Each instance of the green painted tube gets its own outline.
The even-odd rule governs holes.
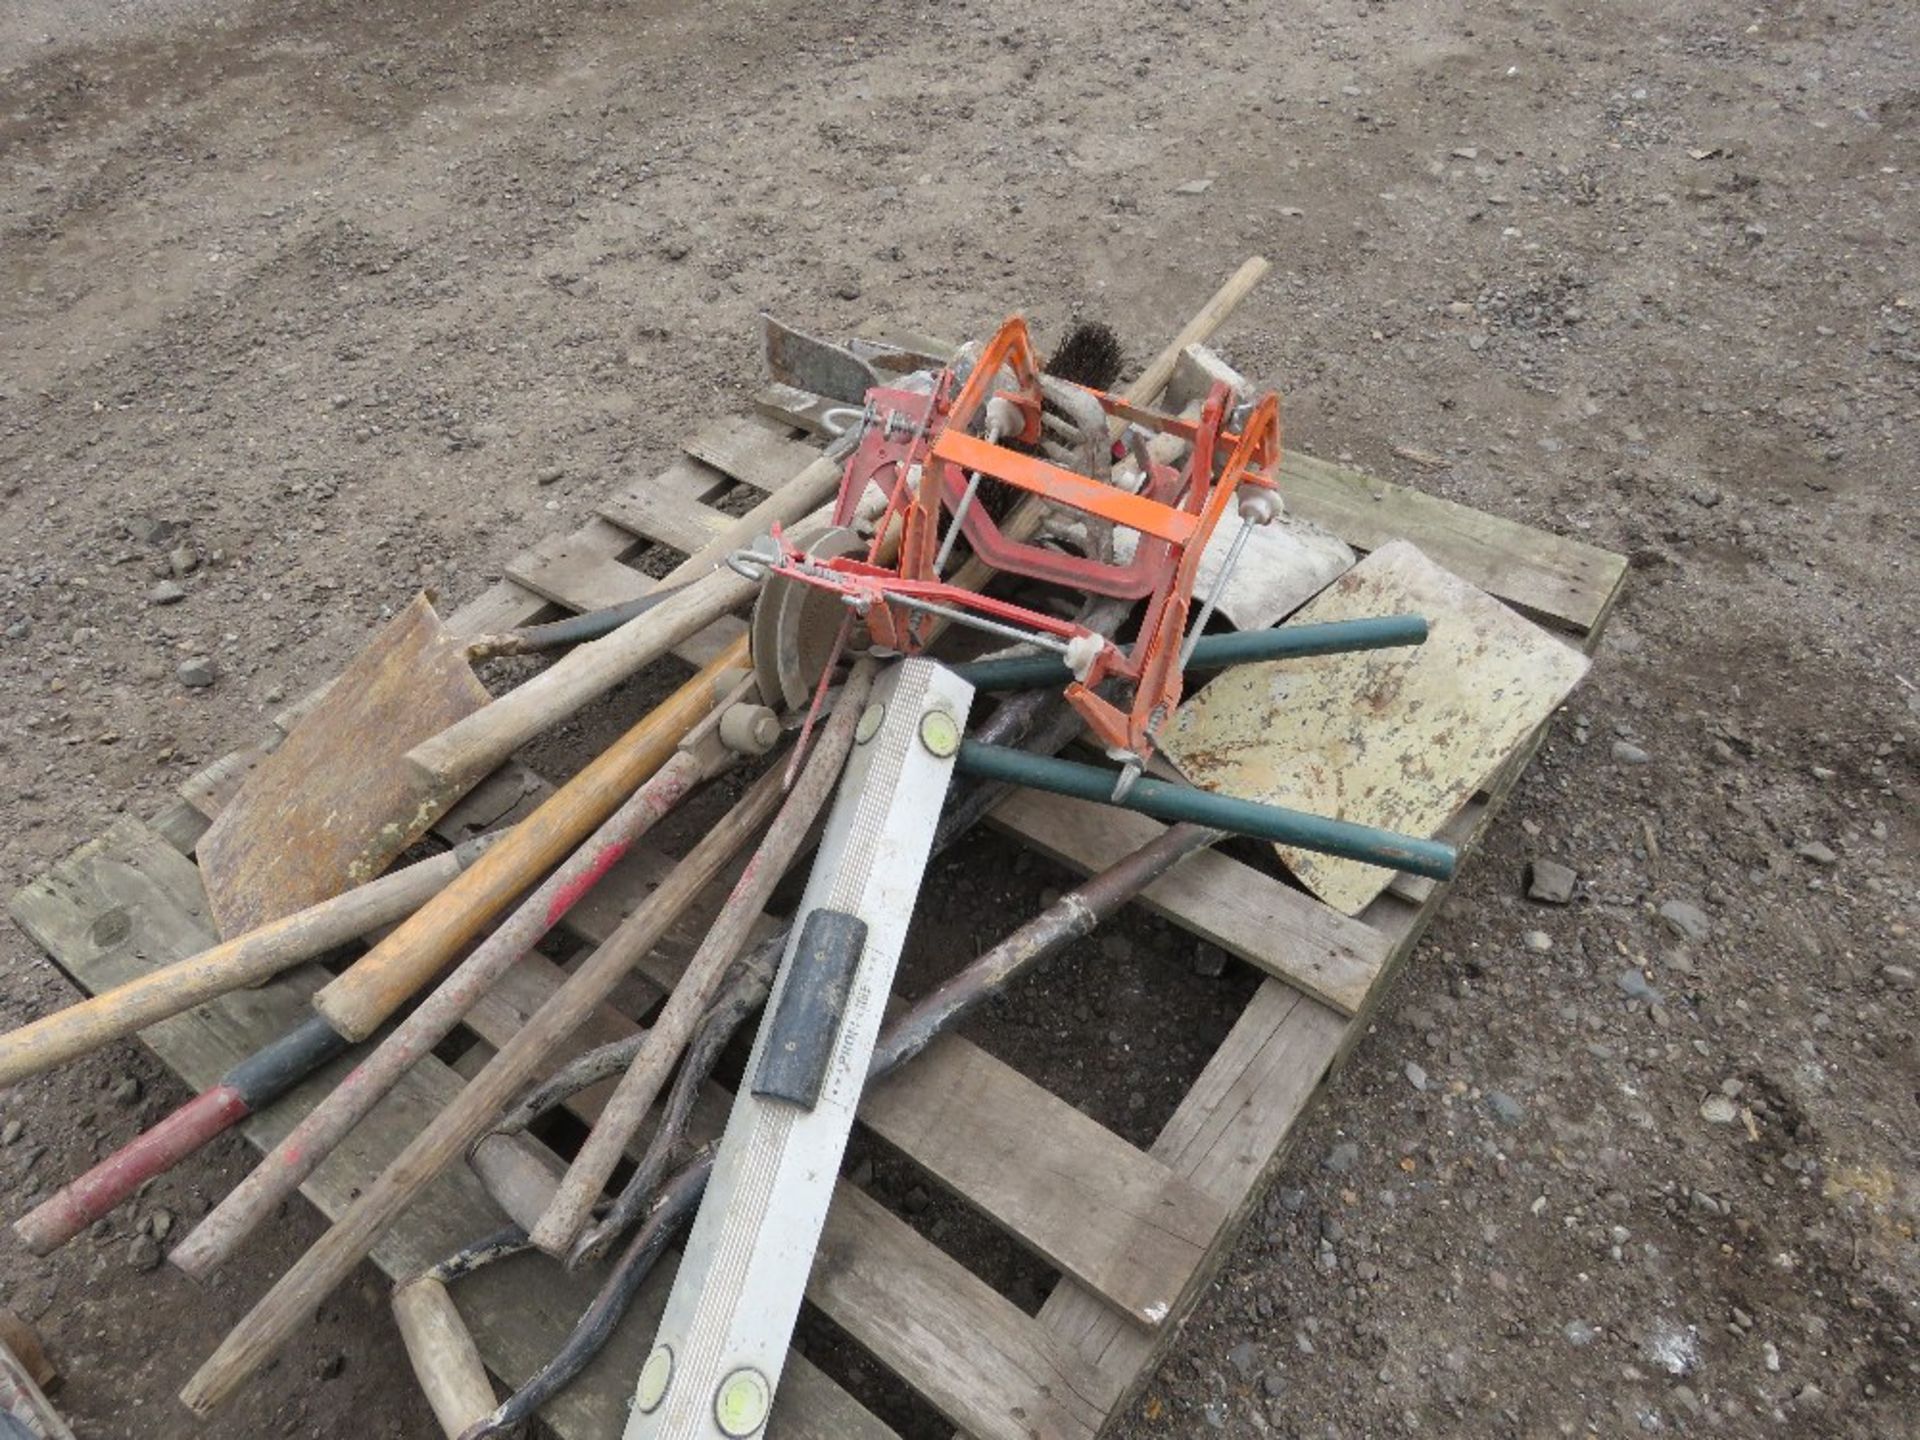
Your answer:
[[[984,780],[1017,784],[1133,811],[1167,822],[1187,822],[1442,880],[1451,879],[1458,854],[1454,847],[1443,842],[1411,836],[1144,777],[1139,778],[1121,801],[1112,800],[1117,771],[964,740],[957,761],[959,772]]]
[[[1248,662],[1417,645],[1428,637],[1426,618],[1412,613],[1315,624],[1284,625],[1262,630],[1224,633],[1201,637],[1186,670],[1216,670]],[[1062,658],[1052,653],[1003,659],[958,664],[953,670],[981,691],[1038,689],[1066,684],[1071,677]]]

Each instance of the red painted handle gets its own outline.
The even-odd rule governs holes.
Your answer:
[[[164,1172],[251,1113],[245,1101],[234,1087],[222,1083],[204,1092],[106,1158],[14,1223],[14,1231],[33,1254],[46,1256],[113,1209],[145,1181]]]

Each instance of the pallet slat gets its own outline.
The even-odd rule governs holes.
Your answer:
[[[636,488],[602,502],[597,510],[600,516],[636,534],[647,537],[687,554],[696,553],[727,527],[727,519],[721,512]]]
[[[836,1190],[806,1294],[894,1373],[912,1377],[920,1394],[976,1440],[1092,1440],[1107,1416],[1113,1387],[992,1288],[937,1250],[863,1193],[843,1182]]]
[[[817,447],[792,437],[790,426],[755,417],[735,416],[708,424],[682,446],[689,455],[742,483],[768,494],[779,488],[819,456]]]
[[[1355,548],[1371,551],[1395,539],[1410,540],[1440,565],[1481,588],[1558,627],[1587,633],[1602,621],[1625,571],[1624,558],[1580,541],[1554,535],[1495,515],[1290,451],[1283,458],[1280,488],[1291,510],[1330,529]]]
[[[1015,1070],[956,1036],[947,1036],[862,1100],[859,1119],[1007,1230],[1032,1246],[1055,1267],[1077,1276],[1143,1325],[1156,1325],[1167,1316],[1226,1216],[1214,1199]]]

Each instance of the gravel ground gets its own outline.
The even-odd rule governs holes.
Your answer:
[[[1248,252],[1277,264],[1220,342],[1243,371],[1285,393],[1289,444],[1631,555],[1634,572],[1595,669],[1432,929],[1369,1039],[1317,1109],[1210,1294],[1115,1433],[1125,1437],[1912,1433],[1916,1257],[1916,603],[1920,11],[1888,3],[1184,1],[1161,7],[590,3],[96,3],[10,6],[0,36],[0,746],[15,792],[0,820],[0,876],[12,886],[244,740],[423,584],[463,600],[532,537],[581,522],[602,492],[658,466],[678,436],[749,395],[757,310],[842,333],[871,315],[960,335],[1024,308],[1044,339],[1082,315],[1109,320],[1142,360]],[[203,1355],[318,1229],[301,1206],[206,1292],[156,1264],[172,1216],[193,1217],[245,1169],[228,1141],[49,1262],[0,1246],[3,1301],[38,1324],[67,1375],[59,1397],[84,1436],[432,1435],[391,1333],[379,1278],[365,1271],[274,1370],[204,1427],[171,1398]],[[1211,977],[1176,932],[1136,919],[1089,943],[976,1033],[1136,1140],[1150,1137],[1251,981],[1237,966]],[[0,1185],[10,1215],[183,1098],[179,1085],[129,1044],[6,1095]],[[1058,873],[986,843],[937,873],[955,911],[1030,904]],[[0,937],[5,1021],[63,1004],[71,988],[22,935]],[[909,1437],[946,1431],[819,1334],[809,1345]],[[944,1242],[1037,1303],[1040,1285],[961,1216]],[[873,1156],[873,1186],[890,1203],[935,1217],[898,1158]],[[1528,900],[1528,866],[1552,860],[1575,872],[1570,904]]]

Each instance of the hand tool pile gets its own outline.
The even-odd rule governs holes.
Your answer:
[[[1449,845],[1188,786],[1164,763],[1157,740],[1194,677],[1243,662],[1420,644],[1427,624],[1415,614],[1206,634],[1252,533],[1279,515],[1280,402],[1216,380],[1179,415],[1153,409],[1182,351],[1206,339],[1265,269],[1252,260],[1127,390],[1112,392],[1118,345],[1085,327],[1044,366],[1022,319],[950,357],[850,352],[770,325],[769,361],[841,405],[852,421],[827,453],[684,563],[646,602],[464,647],[449,639],[423,596],[304,714],[223,811],[198,852],[223,944],[0,1038],[0,1082],[10,1082],[361,938],[385,932],[314,995],[311,1017],[14,1224],[38,1254],[64,1243],[167,1167],[349,1049],[353,1068],[169,1255],[188,1276],[210,1276],[630,849],[715,779],[753,770],[738,798],[253,1309],[182,1391],[189,1407],[207,1413],[270,1360],[446,1166],[470,1164],[512,1222],[397,1288],[393,1307],[426,1392],[449,1436],[498,1434],[534,1414],[596,1355],[652,1268],[685,1230],[684,1259],[635,1391],[629,1437],[754,1436],[764,1429],[861,1090],[1107,917],[1187,856],[1233,834],[1445,879],[1455,860]],[[1152,841],[1052,904],[910,1006],[889,1015],[886,1000],[929,857],[967,831],[1012,784],[1115,805],[1171,822]],[[730,613],[752,607],[747,632],[512,828],[389,872],[432,823],[523,743]],[[570,1267],[601,1266],[602,1287],[563,1351],[498,1404],[448,1290],[462,1274],[531,1248]],[[557,1054],[683,916],[718,887],[726,892],[692,957],[649,1024],[555,1068]],[[586,1088],[612,1081],[611,1094],[563,1175],[528,1137],[533,1122]],[[692,1136],[695,1101],[739,1028],[761,1016],[723,1134]],[[468,660],[559,645],[575,647],[516,690],[489,700]],[[778,884],[812,850],[816,856],[798,910],[766,936],[762,916]],[[1084,732],[1100,764],[1057,757]],[[1012,650],[976,658],[980,634]]]

